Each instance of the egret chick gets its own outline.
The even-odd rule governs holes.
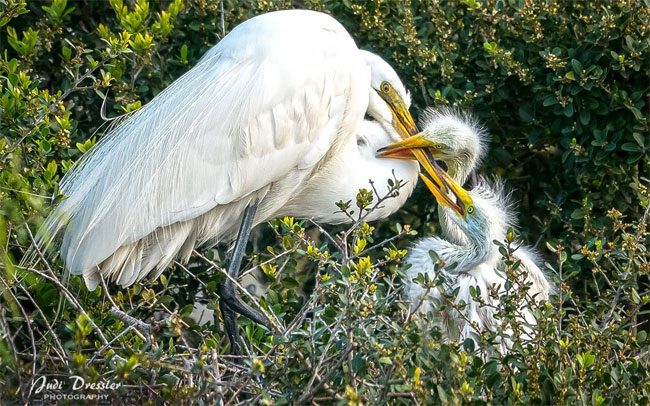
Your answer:
[[[464,185],[470,174],[479,167],[487,151],[488,136],[486,131],[471,115],[450,109],[429,109],[425,111],[422,123],[423,131],[410,137],[385,147],[378,152],[378,157],[389,157],[413,159],[413,156],[408,154],[409,151],[423,151],[433,159],[441,160],[446,164],[448,173],[458,185]],[[520,246],[513,254],[514,259],[521,261],[521,266],[525,276],[532,285],[531,292],[538,294],[540,298],[547,299],[553,289],[547,277],[537,264],[541,262],[534,248],[527,246]],[[451,218],[450,212],[443,205],[439,205],[438,210],[443,238],[451,242],[462,244],[467,244],[467,236]],[[515,225],[514,216],[506,212],[499,215],[509,218]],[[498,219],[495,214],[491,220],[497,222],[503,222],[503,219]],[[504,239],[505,233],[496,239],[500,241]]]
[[[482,179],[480,183],[459,200],[461,211],[449,206],[444,206],[449,218],[463,234],[465,243],[456,243],[437,236],[424,238],[418,241],[411,250],[405,261],[411,267],[407,270],[408,280],[405,292],[413,310],[422,313],[433,312],[439,325],[447,339],[462,342],[469,338],[478,343],[476,335],[488,330],[495,330],[500,321],[495,315],[498,308],[502,307],[501,296],[512,293],[505,290],[508,281],[516,291],[527,283],[525,298],[517,305],[516,317],[526,340],[532,336],[530,326],[536,324],[530,305],[548,297],[548,291],[540,291],[530,283],[530,278],[526,277],[509,280],[502,257],[493,240],[503,241],[509,227],[513,225],[509,201],[500,182],[491,184]],[[442,278],[441,286],[428,289],[413,280],[420,274],[426,274],[431,281]],[[504,352],[510,345],[510,339],[505,338],[500,349]],[[449,296],[453,296],[453,305],[444,304]],[[471,294],[473,289],[481,299],[477,300]],[[523,264],[518,267],[518,273],[523,271]],[[538,266],[533,262],[526,267]],[[514,334],[509,329],[508,334]]]
[[[508,227],[515,226],[513,212],[500,182],[491,185],[483,180],[473,191],[467,193],[458,185],[465,182],[470,174],[479,164],[486,151],[486,133],[471,117],[449,110],[430,110],[426,112],[422,132],[381,149],[377,156],[384,157],[409,158],[408,152],[415,150],[423,151],[432,158],[443,160],[447,166],[449,175],[454,178],[452,192],[457,198],[458,205],[449,204],[446,196],[437,195],[442,232],[440,237],[426,238],[417,243],[406,261],[413,266],[408,272],[411,279],[421,273],[427,274],[431,279],[441,275],[445,280],[443,290],[450,294],[457,289],[456,303],[467,303],[463,314],[450,310],[437,315],[440,323],[449,338],[463,341],[474,333],[495,327],[494,308],[499,302],[487,294],[492,286],[498,287],[498,293],[502,295],[506,280],[503,270],[505,266],[494,240],[504,241]],[[539,257],[531,247],[519,246],[512,255],[514,261],[518,261],[523,283],[528,285],[527,296],[547,300],[552,289],[548,279],[538,265]],[[412,283],[407,290],[414,309],[424,312],[438,309],[443,295],[438,291],[429,292],[424,303],[417,299],[424,293],[424,288]],[[531,325],[535,322],[526,300],[521,305],[518,319]],[[481,305],[470,297],[470,287],[479,288],[481,297],[486,305]],[[432,250],[446,265],[437,271],[435,262],[429,254]]]

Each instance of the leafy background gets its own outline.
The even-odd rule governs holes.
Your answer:
[[[523,403],[648,404],[650,388],[647,342],[649,289],[648,230],[650,147],[648,113],[650,4],[646,1],[388,1],[221,1],[41,1],[0,0],[0,401],[21,403],[34,398],[29,389],[34,376],[80,375],[91,381],[113,380],[124,385],[110,396],[162,402],[212,402],[419,403]],[[107,120],[137,109],[183,73],[236,24],[262,12],[297,7],[329,12],[347,28],[360,47],[380,54],[393,64],[414,97],[413,114],[428,106],[453,105],[472,111],[491,132],[490,151],[481,172],[504,177],[520,206],[520,237],[539,248],[559,290],[550,302],[538,304],[538,339],[531,345],[515,345],[510,354],[484,357],[457,344],[445,344],[436,330],[411,317],[399,297],[403,276],[400,262],[417,235],[435,234],[437,227],[434,201],[420,186],[403,210],[383,222],[334,228],[288,218],[275,220],[255,233],[245,269],[261,271],[269,289],[261,298],[249,297],[277,317],[285,332],[274,332],[241,319],[250,354],[241,365],[233,361],[218,318],[218,287],[223,279],[224,249],[197,253],[188,267],[175,266],[159,280],[123,290],[112,287],[88,293],[77,277],[61,284],[62,264],[53,256],[41,256],[26,266],[20,265],[35,232],[52,203],[60,177],[106,132]],[[216,323],[200,325],[190,316],[197,300],[215,312]],[[146,322],[156,330],[150,336],[127,323],[114,309]],[[371,208],[381,196],[360,196],[359,206]],[[485,334],[485,346],[496,340],[495,334]],[[504,305],[502,318],[513,321]],[[506,258],[513,248],[504,240]]]

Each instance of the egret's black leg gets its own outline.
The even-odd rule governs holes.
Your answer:
[[[269,322],[263,314],[253,308],[242,300],[236,290],[234,282],[239,276],[242,259],[245,253],[247,242],[249,237],[258,203],[256,202],[247,207],[245,211],[229,266],[227,271],[228,275],[220,290],[220,306],[224,323],[231,345],[231,351],[235,354],[241,354],[242,344],[237,327],[235,312],[238,312],[243,315],[260,324],[268,326]]]

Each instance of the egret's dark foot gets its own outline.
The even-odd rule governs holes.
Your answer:
[[[271,329],[271,324],[267,317],[260,312],[252,308],[250,305],[243,301],[236,291],[234,283],[230,280],[224,282],[221,288],[220,293],[221,302],[226,304],[228,308],[245,316],[259,324],[261,324]]]
[[[237,324],[235,311],[229,308],[229,306],[222,300],[220,300],[220,308],[225,329],[229,340],[230,346],[230,351],[232,355],[243,355],[244,344],[239,333]],[[235,361],[239,363],[239,360]]]
[[[244,344],[238,331],[238,327],[236,317],[236,312],[241,314],[258,323],[270,328],[270,323],[266,317],[260,312],[254,309],[240,298],[236,293],[234,283],[230,280],[225,282],[220,291],[220,307],[225,327],[226,332],[228,336],[231,347],[231,353],[234,355],[243,355]]]

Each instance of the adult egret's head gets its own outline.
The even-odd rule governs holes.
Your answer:
[[[360,51],[370,69],[371,73],[371,91],[369,96],[368,115],[383,125],[389,124],[402,138],[406,138],[417,132],[415,123],[408,109],[411,103],[410,96],[397,74],[389,64],[376,54],[366,51]],[[391,131],[387,127],[386,130]]]

